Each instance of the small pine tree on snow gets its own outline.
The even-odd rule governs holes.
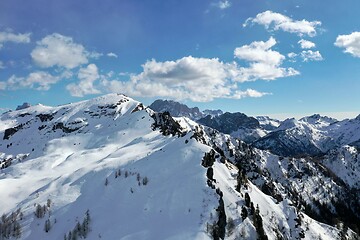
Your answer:
[[[45,216],[47,209],[46,205],[43,205],[42,209],[43,207],[43,216]]]
[[[85,214],[84,220],[83,221],[81,225],[81,236],[85,238],[86,238],[87,235],[90,230],[90,226],[89,228],[90,222],[90,214],[88,209]]]
[[[87,222],[87,224],[89,224],[91,219],[90,220],[90,216],[89,209],[88,209],[85,214],[85,218]]]
[[[39,204],[36,205],[35,216],[38,218],[43,218],[45,214],[46,210],[46,206],[44,204],[44,207],[43,207]]]
[[[44,228],[45,232],[49,232],[51,228],[51,224],[49,219],[48,218],[45,222],[45,224]]]
[[[118,172],[116,170],[115,172],[115,178],[119,177],[118,176]]]
[[[262,220],[262,216],[261,218],[260,213],[259,206],[257,205],[253,218],[253,222],[256,229],[258,235],[258,239],[261,240],[267,240],[268,238],[264,230]]]
[[[245,205],[248,207],[250,207],[250,202],[251,202],[249,194],[246,192],[245,195]]]
[[[148,184],[149,181],[147,177],[145,176],[142,181],[142,182],[144,186]]]
[[[119,169],[118,171],[118,175],[120,178],[121,174],[121,169]]]
[[[140,173],[137,173],[137,181],[140,182]]]
[[[247,209],[243,206],[242,208],[241,215],[243,221],[247,218],[248,214],[248,213]]]
[[[109,184],[108,179],[107,177],[105,181],[105,186],[107,186]]]
[[[52,201],[51,203],[51,199],[47,199],[47,207],[50,208]]]
[[[16,220],[14,223],[13,236],[18,239],[19,238],[21,237],[21,226]]]
[[[75,229],[76,229],[78,233],[80,233],[82,229],[81,226],[79,222],[77,222]]]
[[[129,173],[127,172],[129,171],[125,171],[125,178],[127,178]]]
[[[255,211],[254,205],[253,202],[250,202],[250,215],[254,215]]]

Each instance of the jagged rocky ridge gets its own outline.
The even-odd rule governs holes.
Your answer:
[[[267,117],[259,117],[259,120],[239,112],[233,113],[228,112],[224,113],[220,110],[208,110],[200,111],[198,107],[190,108],[184,104],[170,100],[155,100],[150,106],[150,108],[158,112],[168,112],[175,117],[187,117],[204,125],[215,129],[232,136],[240,138],[244,141],[250,143],[260,138],[266,134],[269,129],[273,129],[278,124],[276,120],[271,119]]]
[[[284,158],[254,148],[239,140],[184,118],[174,118],[168,113],[157,113],[126,96],[113,94],[82,102],[56,107],[35,106],[1,115],[0,132],[4,136],[0,144],[2,170],[0,174],[0,212],[5,213],[6,227],[5,235],[25,239],[68,239],[73,236],[92,239],[238,239],[316,239],[354,238],[358,221],[357,208],[359,203],[356,184],[350,185],[352,178],[333,174],[330,170],[341,164],[336,155],[348,154],[357,159],[354,147],[333,153],[333,158],[328,162],[324,159]],[[335,207],[339,206],[353,214],[346,216]],[[16,220],[7,224],[9,216]],[[358,165],[348,165],[355,171]],[[339,220],[335,223],[329,221],[335,217]],[[352,196],[348,191],[355,191]]]

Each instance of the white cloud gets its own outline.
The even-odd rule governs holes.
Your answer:
[[[316,46],[315,43],[312,42],[307,40],[301,39],[302,40],[298,41],[298,44],[300,44],[300,47],[303,49],[307,49],[314,48]]]
[[[215,58],[196,58],[189,56],[174,61],[158,62],[155,60],[147,61],[143,66],[143,72],[137,75],[131,75],[129,81],[125,82],[113,80],[111,81],[103,80],[102,85],[109,91],[115,91],[124,92],[132,96],[153,97],[159,97],[174,98],[178,100],[188,99],[198,102],[204,102],[211,101],[217,98],[229,98],[238,99],[246,97],[261,97],[268,94],[251,89],[244,91],[238,90],[238,83],[243,77],[243,69],[239,68],[235,62],[231,63],[224,63]]]
[[[77,83],[72,83],[66,86],[66,89],[70,92],[71,96],[82,97],[89,94],[97,94],[101,92],[99,90],[95,88],[94,83],[94,82],[100,78],[100,75],[99,75],[97,66],[94,64],[89,64],[88,66],[79,70],[78,77],[80,81]]]
[[[245,91],[235,91],[234,98],[240,99],[243,98],[248,97],[252,97],[257,98],[262,97],[266,95],[271,95],[270,93],[260,92],[257,91],[252,89],[248,89]]]
[[[45,91],[50,89],[51,85],[57,83],[61,78],[42,71],[36,71],[38,72],[34,72],[30,73],[27,77],[17,77],[13,75],[9,78],[3,87],[6,89],[14,90],[26,88],[30,88],[32,89]]]
[[[247,81],[254,81],[259,79],[270,80],[274,80],[277,78],[288,77],[297,75],[301,74],[298,71],[293,68],[284,68],[276,66],[264,64],[265,63],[252,63],[249,68],[242,68],[241,70],[243,78]]]
[[[296,60],[297,56],[299,55],[293,52],[291,52],[287,54],[288,58],[289,58],[289,62],[296,62]]]
[[[323,58],[319,51],[306,50],[305,52],[305,50],[301,52],[300,55],[304,62],[313,61],[322,61],[323,59]]]
[[[299,55],[293,52],[291,52],[286,55],[290,58],[294,58],[298,56]]]
[[[20,34],[16,34],[9,31],[4,31],[6,32],[0,32],[0,48],[2,48],[3,44],[3,43],[7,42],[22,43],[29,43],[30,41],[30,37],[31,33]]]
[[[118,55],[112,52],[110,52],[106,55],[109,57],[118,58]]]
[[[0,62],[0,69],[5,69],[4,63],[1,61]]]
[[[345,48],[344,52],[346,53],[350,53],[352,56],[356,57],[360,57],[360,32],[354,32],[348,35],[339,35],[336,40],[335,45],[336,46],[341,48]]]
[[[253,42],[249,45],[245,45],[241,47],[239,47],[234,50],[234,54],[237,58],[252,62],[260,62],[265,63],[271,65],[278,65],[282,62],[285,57],[278,52],[270,49],[276,44],[276,40],[272,37],[271,36],[269,40],[265,42],[261,41],[257,41]]]
[[[231,7],[231,2],[230,2],[227,0],[222,0],[220,1],[213,4],[213,5],[223,10],[223,9],[227,9],[227,8]]]
[[[44,37],[41,41],[38,41],[35,49],[31,52],[31,56],[35,63],[44,68],[56,66],[60,67],[64,67],[70,69],[77,67],[88,62],[88,56],[89,54],[81,44],[74,43],[71,37],[64,36],[56,33]]]
[[[237,58],[245,60],[250,62],[249,67],[240,69],[240,73],[241,77],[237,77],[239,81],[253,81],[259,79],[269,80],[273,80],[277,78],[297,75],[300,73],[292,68],[284,68],[280,66],[285,58],[286,57],[278,52],[270,49],[276,44],[276,40],[272,36],[267,42],[259,41],[255,41],[249,45],[245,45],[234,50],[234,54]]]
[[[108,80],[108,76],[101,76],[101,87],[110,92],[123,92],[132,96],[151,97],[159,97],[174,98],[178,100],[188,99],[198,102],[204,102],[211,101],[217,98],[229,98],[238,99],[246,97],[261,97],[271,93],[259,92],[253,89],[248,89],[244,91],[239,90],[239,84],[247,81],[264,80],[273,80],[277,78],[297,75],[300,73],[292,68],[288,68],[280,67],[285,57],[278,52],[271,49],[276,43],[276,40],[271,37],[267,42],[259,41],[234,49],[234,56],[249,63],[249,67],[241,67],[235,62],[225,63],[216,58],[195,58],[191,56],[186,57],[173,61],[159,62],[153,59],[142,65],[143,69],[141,73],[136,75],[128,74],[120,74],[122,77],[128,75],[129,81],[121,81],[117,79]]]
[[[102,53],[94,52],[96,51],[92,52],[86,52],[87,56],[87,57],[97,59],[101,57],[102,56],[104,55]]]
[[[311,37],[317,35],[317,27],[321,25],[321,21],[308,21],[304,19],[302,20],[294,20],[291,18],[282,14],[270,11],[267,11],[257,14],[255,18],[248,18],[243,25],[245,28],[249,22],[259,24],[265,26],[266,29],[277,30],[281,30],[286,32],[295,33],[300,36],[307,35]]]

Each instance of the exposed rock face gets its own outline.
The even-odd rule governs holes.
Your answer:
[[[202,124],[215,129],[224,133],[229,134],[236,131],[240,128],[245,128],[252,129],[259,128],[260,126],[259,122],[254,118],[238,112],[236,113],[231,113],[227,112],[223,114],[215,117],[213,117],[209,115],[205,117],[198,120],[198,122]]]
[[[25,102],[21,105],[17,106],[16,110],[20,110],[25,109],[31,107],[31,104],[26,102]]]
[[[169,112],[172,116],[177,117],[183,116],[192,119],[198,119],[204,116],[204,114],[200,111],[198,107],[190,108],[186,105],[175,101],[169,100],[155,100],[149,107],[153,110],[157,112]]]

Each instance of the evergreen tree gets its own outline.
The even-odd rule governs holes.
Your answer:
[[[107,186],[109,183],[108,178],[106,178],[105,182],[105,186]]]
[[[36,205],[35,216],[38,218],[43,218],[45,214],[46,210],[46,206],[44,205],[43,207],[39,204]]]
[[[247,209],[243,206],[242,208],[241,215],[243,221],[247,218],[248,214],[248,213]]]
[[[140,182],[140,175],[141,174],[137,173],[137,181]]]
[[[47,207],[50,208],[51,206],[51,202],[52,204],[51,199],[47,199]]]
[[[144,184],[142,185],[147,185],[149,181],[147,177],[145,176],[143,179],[142,183]]]
[[[246,192],[245,195],[245,206],[250,207],[250,202],[251,202],[249,194]]]
[[[45,232],[49,232],[51,228],[51,223],[49,219],[48,218],[45,222],[45,224],[44,228]]]

